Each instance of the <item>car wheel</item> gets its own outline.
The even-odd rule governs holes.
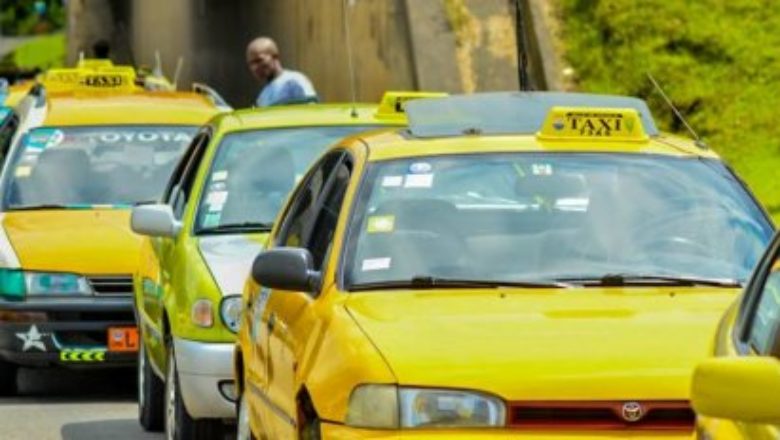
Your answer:
[[[17,390],[17,371],[18,369],[17,365],[0,360],[0,396],[12,396],[16,394]]]
[[[187,412],[180,390],[172,340],[168,345],[167,370],[165,384],[165,432],[167,440],[196,440],[219,439],[224,438],[224,426],[221,420],[205,419],[194,420]]]
[[[139,422],[144,429],[148,431],[161,431],[163,427],[164,417],[163,396],[164,398],[164,385],[161,379],[152,370],[142,342],[138,352],[137,376],[138,394]]]
[[[255,440],[255,437],[251,431],[250,423],[249,422],[250,418],[248,405],[245,393],[242,393],[237,404],[237,431],[236,440]]]

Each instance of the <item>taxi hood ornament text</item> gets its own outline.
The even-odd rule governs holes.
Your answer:
[[[627,402],[622,405],[621,415],[624,420],[628,422],[636,422],[640,420],[644,417],[644,409],[640,403],[636,402]]]

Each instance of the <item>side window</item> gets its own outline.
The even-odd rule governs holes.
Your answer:
[[[191,192],[198,169],[210,139],[210,134],[206,132],[202,132],[196,139],[198,141],[193,141],[194,147],[192,153],[186,162],[182,161],[179,165],[184,164],[182,172],[176,182],[171,181],[172,185],[170,189],[171,193],[168,202],[172,206],[174,215],[177,219],[181,219],[190,196]]]
[[[306,247],[317,217],[321,196],[327,189],[329,182],[329,178],[338,164],[340,163],[343,156],[342,151],[328,155],[315,165],[307,176],[305,182],[296,193],[290,207],[282,220],[281,231],[275,243],[280,246],[299,247]]]
[[[776,349],[778,345],[778,326],[780,322],[780,258],[775,254],[763,284],[758,290],[758,296],[753,315],[749,324],[748,343],[758,353],[764,355],[780,355]]]
[[[338,164],[331,176],[329,188],[327,192],[324,196],[314,226],[312,234],[306,246],[312,254],[316,271],[321,269],[330,251],[338,220],[341,209],[350,179],[351,171],[351,161],[345,160]]]
[[[15,133],[19,125],[19,119],[13,112],[0,126],[0,163],[2,163],[8,153]]]
[[[185,170],[188,164],[192,159],[203,140],[207,135],[204,131],[195,136],[176,166],[169,180],[161,200],[170,205],[175,194],[174,189],[180,185]]]

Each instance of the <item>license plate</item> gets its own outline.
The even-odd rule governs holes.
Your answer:
[[[108,330],[108,350],[111,352],[133,352],[138,350],[138,331],[136,327],[110,327]]]

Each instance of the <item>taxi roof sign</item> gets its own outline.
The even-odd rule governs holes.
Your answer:
[[[395,118],[405,114],[406,102],[413,100],[427,98],[439,98],[448,96],[448,93],[436,92],[423,92],[401,91],[388,91],[383,95],[376,113],[376,117],[380,119]]]
[[[42,75],[41,81],[48,90],[55,91],[61,91],[72,90],[78,83],[81,70],[76,68],[51,68]]]
[[[114,66],[111,60],[107,59],[82,59],[78,61],[77,66],[78,69],[85,69],[96,70],[106,68],[110,68]]]
[[[76,90],[83,91],[109,91],[114,92],[129,91],[135,89],[135,74],[131,68],[112,68],[111,70],[89,71],[80,71],[78,78],[78,86]]]
[[[635,108],[600,108],[578,107],[552,107],[549,112],[540,130],[537,134],[537,138],[541,140],[568,141],[575,141],[589,140],[633,142],[647,142],[650,138],[645,131],[639,114]]]

